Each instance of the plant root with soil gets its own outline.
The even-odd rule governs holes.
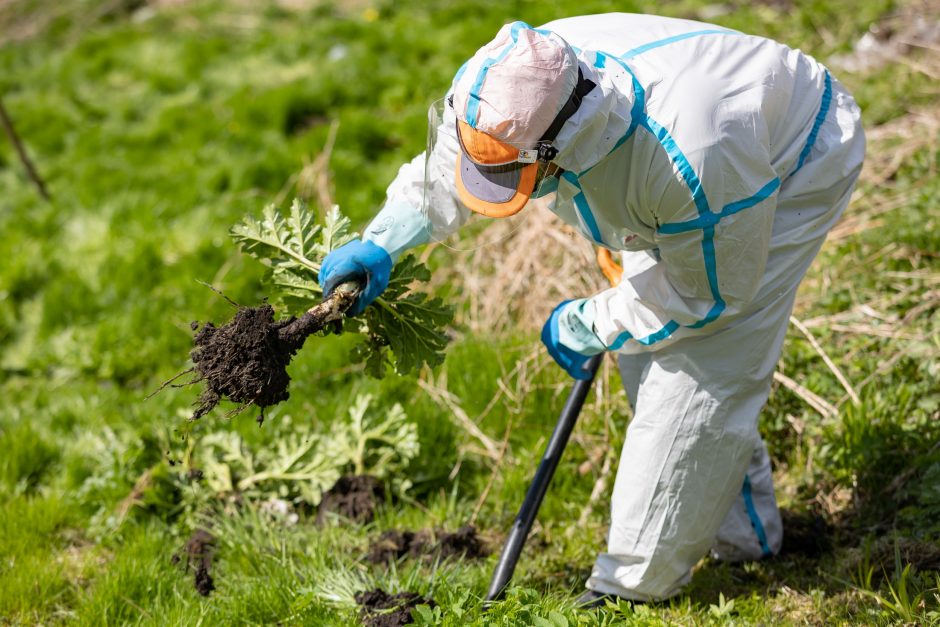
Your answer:
[[[359,618],[360,622],[367,627],[399,627],[413,622],[411,612],[417,605],[427,605],[433,608],[436,604],[433,600],[425,598],[416,593],[408,592],[403,592],[392,595],[380,589],[361,592],[355,595],[355,600],[360,607]]]
[[[198,400],[192,419],[196,420],[211,411],[221,400],[226,399],[238,404],[231,414],[237,414],[253,404],[261,409],[258,419],[259,425],[263,420],[263,409],[288,399],[290,377],[286,370],[293,357],[302,348],[308,336],[324,329],[331,323],[341,320],[358,295],[359,290],[356,285],[348,283],[339,286],[331,295],[299,317],[275,320],[273,307],[267,304],[257,307],[240,307],[231,321],[218,328],[211,321],[199,328],[197,323],[193,324],[195,346],[190,355],[194,366],[189,372],[195,372],[195,378],[181,385],[189,385],[204,381],[205,387]],[[164,383],[160,389],[171,384],[178,376]]]

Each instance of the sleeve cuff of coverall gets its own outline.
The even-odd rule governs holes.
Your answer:
[[[394,263],[404,251],[430,241],[430,234],[428,221],[423,214],[406,203],[387,203],[366,229],[362,239],[366,241],[370,241],[386,250]]]
[[[596,308],[594,302],[589,299],[581,299],[570,302],[559,322],[559,341],[566,347],[580,354],[588,356],[598,354],[609,350],[593,331],[593,325],[596,314]]]

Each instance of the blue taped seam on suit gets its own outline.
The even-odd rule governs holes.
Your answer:
[[[581,190],[574,198],[575,205],[584,222],[588,227],[591,233],[595,243],[603,245],[603,240],[599,228],[583,192]]]
[[[573,172],[565,171],[562,175],[562,177],[580,191],[573,198],[574,203],[579,215],[591,233],[595,243],[603,245],[603,239],[596,221],[584,194],[577,176]]]
[[[716,224],[723,218],[732,215],[762,202],[773,195],[780,186],[780,178],[774,178],[753,195],[745,199],[729,203],[718,214],[710,213],[688,221],[662,224],[657,230],[662,234],[675,234],[695,230]]]
[[[614,341],[608,346],[609,350],[614,351],[619,350],[628,340],[633,339],[632,334],[627,331],[624,331],[616,337]]]
[[[621,146],[632,136],[644,117],[645,101],[645,92],[634,74],[624,62],[601,51],[595,51],[595,68],[602,68],[606,67],[606,60],[608,57],[613,59],[624,68],[624,69],[631,77],[634,94],[634,100],[631,110],[631,122],[627,130],[624,134],[615,144],[607,154],[609,156]],[[587,174],[603,160],[576,175],[577,177],[581,177]]]
[[[825,83],[823,95],[821,100],[820,109],[815,119],[806,143],[800,154],[796,168],[791,172],[790,176],[793,176],[803,165],[806,159],[809,155],[816,141],[821,126],[827,114],[830,107],[832,95],[832,87],[831,76],[829,72],[825,70]]]
[[[723,208],[720,213],[720,217],[726,217],[753,206],[765,200],[774,194],[780,185],[780,178],[774,178],[766,184],[751,197],[730,203]]]
[[[628,59],[653,49],[690,38],[706,35],[720,34],[723,35],[741,35],[739,32],[722,29],[710,29],[690,32],[673,36],[645,44],[632,49],[620,56],[621,59]]]
[[[677,168],[686,184],[689,188],[694,202],[701,216],[710,213],[708,203],[702,185],[690,163],[667,130],[647,115],[640,125],[652,133],[657,139]]]
[[[745,475],[744,483],[742,489],[742,494],[749,519],[756,534],[760,545],[763,556],[768,556],[772,554],[768,544],[766,534],[762,523],[753,502],[749,477]]]
[[[645,113],[645,92],[633,72],[623,60],[659,46],[695,36],[709,34],[740,34],[732,31],[699,31],[644,45],[619,57],[596,51],[594,66],[603,69],[608,58],[615,60],[632,78],[635,99],[631,112],[631,124],[624,136],[619,140],[609,154],[618,148],[634,133],[637,126],[645,128],[656,138],[680,173],[688,188],[700,216],[690,221],[661,225],[658,230],[665,235],[700,229],[703,231],[702,250],[707,279],[714,304],[705,317],[687,328],[701,328],[717,319],[726,308],[726,304],[720,293],[718,285],[716,252],[714,242],[715,226],[721,219],[758,204],[773,195],[780,185],[780,178],[773,179],[751,197],[730,203],[717,214],[711,211],[701,183],[691,164],[668,131]],[[562,176],[580,190],[574,199],[576,208],[597,242],[602,244],[600,233],[578,179],[591,170],[594,166],[578,174],[566,171]],[[628,330],[620,333],[609,346],[609,350],[619,350],[627,340],[635,339],[642,344],[650,345],[669,337],[682,325],[671,319],[658,331],[644,338],[635,338]],[[819,118],[824,117],[826,112],[821,111]]]

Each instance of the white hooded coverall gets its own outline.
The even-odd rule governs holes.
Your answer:
[[[559,34],[576,52],[582,74],[597,84],[557,135],[555,163],[564,169],[551,210],[597,244],[622,253],[624,276],[620,285],[591,297],[596,335],[609,350],[618,352],[623,381],[634,410],[619,463],[612,499],[607,551],[598,556],[587,588],[636,600],[664,599],[675,594],[689,579],[692,566],[710,550],[721,559],[755,559],[778,552],[783,537],[768,455],[757,429],[758,414],[767,399],[798,285],[829,231],[847,205],[863,162],[864,140],[857,104],[828,71],[811,57],[770,40],[693,21],[629,14],[610,14],[561,19],[539,28]],[[402,167],[388,190],[386,205],[364,235],[392,252],[393,259],[405,248],[456,231],[468,216],[454,189],[454,164],[459,147],[442,133],[425,171],[424,154]]]

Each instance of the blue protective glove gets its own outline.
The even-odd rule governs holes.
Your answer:
[[[365,284],[362,291],[347,313],[351,315],[358,315],[382,293],[388,286],[392,264],[392,260],[388,252],[380,246],[370,241],[363,241],[356,239],[330,252],[324,260],[317,280],[323,289],[324,296],[329,296],[338,285],[353,279]]]
[[[595,312],[593,303],[586,299],[564,301],[555,308],[543,327],[541,335],[541,340],[554,360],[574,379],[588,380],[592,375],[585,367],[592,356],[608,350],[593,331],[593,320]]]

